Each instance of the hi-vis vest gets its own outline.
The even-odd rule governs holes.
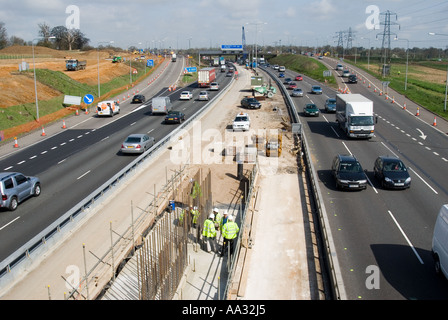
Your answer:
[[[222,234],[225,239],[233,239],[236,237],[239,230],[239,228],[237,224],[236,223],[232,221],[228,221],[223,227],[222,230]]]
[[[212,238],[216,236],[216,231],[213,220],[207,219],[206,219],[204,223],[204,227],[202,235],[209,238]]]
[[[199,210],[191,210],[191,214],[193,215],[193,219],[192,221],[193,223],[197,223],[197,222],[199,215],[200,215]]]

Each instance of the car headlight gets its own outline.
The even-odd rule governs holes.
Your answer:
[[[367,182],[367,180],[359,180],[358,182],[361,184],[366,184]]]
[[[349,180],[340,180],[340,183],[347,184],[349,183]]]
[[[411,177],[408,177],[405,181],[405,183],[410,183],[411,181]]]
[[[385,181],[388,182],[393,182],[393,180],[387,177],[385,177]]]

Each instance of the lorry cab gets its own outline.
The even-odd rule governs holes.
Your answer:
[[[444,204],[441,208],[437,217],[435,225],[433,234],[432,247],[432,253],[434,260],[436,273],[442,275],[448,279],[448,204]]]
[[[114,101],[102,101],[97,104],[97,115],[100,116],[112,116],[119,113],[120,112],[120,108],[118,104]]]
[[[171,112],[172,106],[172,105],[171,101],[169,97],[165,96],[166,97],[156,97],[152,99],[152,114],[168,114],[170,110]]]

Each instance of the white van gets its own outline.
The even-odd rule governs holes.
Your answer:
[[[100,116],[112,116],[119,113],[120,112],[120,108],[118,103],[114,101],[102,101],[97,104],[97,115]]]
[[[172,108],[172,104],[169,97],[156,97],[152,99],[152,113],[155,114],[168,114],[168,113]]]
[[[435,224],[433,237],[432,244],[432,252],[435,263],[435,267],[436,273],[444,275],[448,280],[448,204],[446,204],[441,207]]]

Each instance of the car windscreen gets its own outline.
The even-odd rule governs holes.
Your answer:
[[[362,172],[362,168],[359,163],[355,162],[341,162],[339,169],[340,172],[343,173],[351,173],[349,172],[355,173]]]
[[[350,117],[349,124],[355,126],[373,126],[374,124],[374,120],[372,116],[352,116],[354,117]]]
[[[142,140],[138,137],[128,137],[125,142],[128,143],[138,143]]]
[[[235,118],[235,122],[246,121],[248,121],[248,118],[243,116],[239,117],[237,117]]]
[[[401,161],[393,161],[389,162],[385,162],[383,168],[384,171],[391,172],[399,172],[406,171],[406,169],[404,165]]]

